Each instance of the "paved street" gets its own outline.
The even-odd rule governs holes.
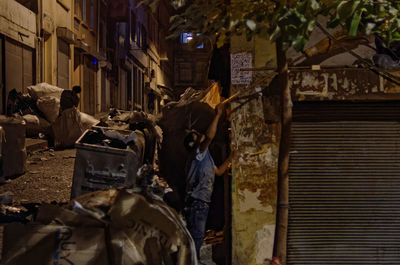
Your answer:
[[[35,152],[27,157],[27,170],[25,174],[14,179],[7,180],[7,183],[0,186],[0,194],[9,191],[14,194],[14,205],[18,205],[22,203],[26,203],[59,202],[68,202],[70,195],[75,157],[76,149],[68,149],[60,151],[55,151],[51,150],[39,151]]]

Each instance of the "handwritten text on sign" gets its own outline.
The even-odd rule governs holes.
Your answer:
[[[236,84],[250,84],[252,81],[252,72],[250,71],[244,71],[240,69],[251,68],[252,68],[252,55],[249,53],[237,53],[235,54],[231,54],[231,83],[235,85]]]

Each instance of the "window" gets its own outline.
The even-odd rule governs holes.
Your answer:
[[[142,46],[141,29],[141,24],[138,22],[136,25],[136,42],[139,48],[140,47]]]
[[[146,29],[142,24],[141,29],[142,44],[142,48],[146,48],[147,46],[147,33]]]
[[[132,10],[131,13],[131,38],[132,42],[136,42],[136,17],[134,12]]]
[[[87,22],[87,13],[86,13],[87,11],[86,0],[82,0],[82,19],[86,24]]]
[[[154,38],[153,37],[153,28],[154,28],[152,16],[149,16],[148,23],[149,34],[149,38],[152,42]]]
[[[75,0],[74,3],[74,12],[76,16],[80,16],[80,0]]]
[[[94,7],[94,0],[90,0],[90,11],[89,24],[90,28],[92,28],[93,29],[95,24],[95,20]]]
[[[194,39],[193,38],[193,34],[191,33],[181,33],[180,38],[180,42],[184,44],[188,44],[190,40]]]
[[[105,50],[106,46],[106,44],[105,33],[107,29],[106,30],[106,25],[105,21],[101,20],[103,21],[100,21],[100,25],[99,40],[99,48],[101,51]]]
[[[180,43],[184,44],[188,44],[194,37],[194,34],[192,33],[188,33],[184,32],[186,33],[181,33],[180,36]],[[196,48],[201,49],[205,48],[204,47],[204,43],[199,44]],[[196,36],[200,36],[200,33],[197,33]]]
[[[134,94],[134,100],[136,109],[142,109],[143,94],[144,84],[144,74],[141,70],[136,67],[133,67],[133,74]]]

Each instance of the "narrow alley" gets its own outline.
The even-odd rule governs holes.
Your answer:
[[[0,264],[5,265],[199,265],[343,265],[400,264],[400,50],[400,4],[393,0],[302,0],[296,1],[196,0],[0,0]]]

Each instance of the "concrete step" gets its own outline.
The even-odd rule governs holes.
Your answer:
[[[31,153],[40,150],[47,149],[48,147],[48,141],[44,139],[28,138],[26,138],[26,149],[28,153]]]

